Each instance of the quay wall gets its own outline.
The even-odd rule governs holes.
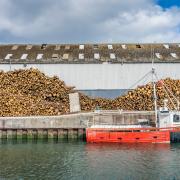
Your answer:
[[[0,117],[0,129],[15,129],[36,128],[34,129],[39,128],[84,128],[87,126],[87,122],[92,118],[92,114],[90,113],[77,113],[79,114],[75,114],[56,116],[39,116],[21,117]]]
[[[49,116],[15,117],[0,117],[0,139],[24,139],[22,138],[29,139],[39,139],[43,138],[68,139],[85,139],[85,129],[90,125],[96,123],[96,124],[100,123],[107,124],[136,124],[138,119],[148,119],[152,124],[153,120],[153,112],[136,112],[106,111],[103,112],[98,112],[81,113],[65,115],[57,116]]]

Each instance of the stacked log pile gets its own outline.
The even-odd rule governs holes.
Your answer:
[[[0,72],[0,116],[19,116],[42,115],[53,115],[64,114],[69,112],[69,100],[68,93],[73,92],[73,88],[66,86],[64,82],[60,80],[56,77],[51,78],[46,76],[38,70],[34,69],[27,70],[21,70],[11,71],[6,73],[4,72]]]
[[[81,105],[83,110],[93,110],[97,108],[98,106],[100,109],[107,110],[111,110],[120,109],[124,110],[145,111],[149,111],[154,110],[154,106],[153,89],[152,83],[150,83],[144,86],[138,87],[134,90],[132,90],[128,92],[124,95],[112,100],[99,98],[95,99],[90,99],[90,98],[86,96],[82,96],[81,99]],[[168,99],[169,100],[168,107],[171,109],[175,109],[177,105],[177,101],[174,99],[174,95],[179,101],[180,99],[180,80],[175,80],[168,78],[167,79],[156,82],[157,98],[157,103],[158,107],[163,107],[164,102],[163,104],[164,99]]]
[[[101,98],[91,98],[83,94],[80,94],[80,102],[82,111],[92,111],[96,109],[109,110],[115,109],[115,106],[113,109],[113,100]]]
[[[24,116],[47,115],[55,115],[66,114],[70,112],[69,103],[69,93],[75,92],[74,88],[66,86],[63,81],[56,77],[49,77],[42,73],[36,69],[29,69],[25,70],[19,70],[7,72],[0,72],[0,116]],[[152,84],[150,83],[144,86],[139,87],[134,90],[128,92],[124,95],[112,100],[108,99],[98,98],[91,98],[83,94],[80,94],[80,102],[82,111],[89,111],[97,109],[97,108],[107,110],[123,109],[124,110],[154,110]],[[163,82],[168,89],[180,100],[180,80],[173,80],[168,78],[168,79],[163,80]],[[163,105],[163,100],[168,97],[162,85],[162,80],[156,83],[157,90],[158,104],[159,107]],[[173,105],[169,100],[169,108],[174,109]]]

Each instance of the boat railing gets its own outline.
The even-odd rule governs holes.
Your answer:
[[[170,127],[164,128],[148,127],[144,127],[140,128],[127,128],[129,129],[125,128],[118,128],[120,129],[116,128],[90,128],[92,129],[96,131],[96,130],[99,131],[108,131],[106,130],[113,131],[122,131],[127,132],[125,131],[132,132],[146,132],[161,131],[169,131],[174,132],[178,131],[178,132],[180,131],[180,127]]]
[[[103,115],[118,114],[138,114],[136,115],[143,114],[141,115],[145,114],[144,115],[150,114],[154,114],[154,111],[127,111],[119,109],[115,110],[96,110],[94,111],[94,115]]]

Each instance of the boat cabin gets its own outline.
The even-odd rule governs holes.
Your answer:
[[[180,127],[180,112],[174,111],[159,111],[158,116],[158,127],[160,128],[175,127]]]

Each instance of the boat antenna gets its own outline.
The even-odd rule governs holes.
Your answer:
[[[152,68],[151,72],[152,74],[152,78],[153,92],[154,104],[155,118],[156,128],[158,125],[158,119],[157,104],[157,98],[156,89],[156,85],[155,78],[156,80],[155,73],[156,75],[155,71],[154,62],[155,59],[154,54],[155,56],[154,48],[154,44],[152,45],[151,43],[151,52],[152,64]]]

